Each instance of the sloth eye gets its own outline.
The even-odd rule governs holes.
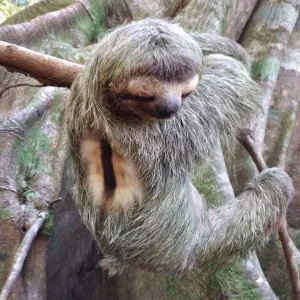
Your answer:
[[[189,93],[182,94],[182,98],[184,99],[189,96],[192,92],[187,92]]]
[[[132,94],[126,94],[118,96],[123,100],[129,100],[141,102],[150,102],[155,100],[155,97],[153,96],[139,96]]]

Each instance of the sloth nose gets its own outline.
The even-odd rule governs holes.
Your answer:
[[[168,99],[167,101],[163,101],[160,103],[156,105],[155,110],[158,118],[162,118],[163,119],[172,117],[181,107],[181,99],[171,99],[173,100]]]

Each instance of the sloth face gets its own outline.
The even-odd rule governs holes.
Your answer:
[[[125,121],[158,120],[170,118],[176,114],[182,106],[186,97],[195,90],[204,66],[204,59],[201,49],[196,41],[178,25],[159,20],[147,19],[121,27],[110,33],[100,41],[88,65],[89,73],[87,77],[87,84],[91,86],[89,90],[100,103],[105,112],[118,120]]]
[[[199,79],[199,75],[197,74],[183,82],[167,82],[159,80],[152,76],[142,77],[135,77],[125,84],[121,84],[117,90],[115,95],[115,99],[118,103],[118,106],[122,108],[123,111],[126,111],[142,119],[152,120],[159,119],[168,119],[174,116],[180,109],[184,103],[186,97],[187,97],[196,89]]]

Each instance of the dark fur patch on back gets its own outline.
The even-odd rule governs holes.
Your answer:
[[[104,180],[104,202],[109,201],[112,197],[116,188],[116,180],[113,167],[112,158],[112,150],[110,144],[106,143],[102,143],[101,148],[102,146],[102,151],[101,160],[103,168]]]

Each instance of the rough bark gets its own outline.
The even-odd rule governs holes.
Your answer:
[[[201,0],[191,0],[178,14],[175,19],[187,29],[203,32],[217,33],[223,35],[225,35],[233,39],[237,39],[240,35],[248,20],[258,0],[243,1],[237,0],[225,0],[221,1],[215,0],[211,1]]]
[[[268,134],[265,139],[265,147],[264,152],[268,165],[273,166],[279,166],[286,169],[291,176],[295,186],[295,195],[294,200],[290,205],[288,211],[288,222],[291,227],[300,229],[300,219],[299,215],[300,209],[300,172],[299,165],[294,163],[299,161],[299,149],[300,125],[298,121],[300,116],[299,106],[300,100],[299,86],[300,78],[300,18],[298,17],[297,23],[292,34],[283,59],[279,75],[277,81],[268,118]]]
[[[299,175],[298,164],[296,162],[299,155],[299,121],[299,90],[300,70],[297,65],[300,47],[299,38],[300,22],[299,24],[299,16],[291,36],[282,62],[278,78],[276,84],[268,117],[267,132],[265,139],[264,156],[269,166],[278,166],[286,170],[291,176],[293,180],[295,188],[295,197],[288,209],[287,218],[289,226],[295,229],[299,229],[299,214],[300,210],[299,203]],[[284,260],[281,248],[273,237],[271,242],[266,248],[261,251],[260,255],[263,267],[266,271],[266,275],[269,281],[274,287],[275,291],[285,299],[289,299],[289,294],[285,291],[288,281],[288,277],[280,272],[284,266]],[[293,251],[293,257],[300,271],[299,260],[300,253],[290,239],[289,246]],[[299,240],[298,230],[292,230],[290,227],[289,232],[297,246],[300,247]],[[270,262],[269,256],[278,258],[274,263]]]
[[[274,300],[278,299],[276,295],[271,288],[269,283],[266,279],[263,271],[261,268],[260,263],[255,253],[253,253],[249,255],[248,259],[244,260],[243,262],[245,271],[248,277],[255,285],[258,289],[260,293],[260,297],[264,297],[261,299],[268,300]]]
[[[261,107],[249,122],[253,130],[253,135],[260,154],[262,152],[268,112],[272,96],[278,75],[280,66],[287,43],[297,19],[298,13],[298,6],[295,4],[281,3],[283,1],[273,1],[261,1],[255,10],[242,36],[240,41],[249,53],[252,60],[252,75],[261,86],[262,88],[259,102]],[[252,178],[256,169],[248,155],[240,146],[236,151],[235,161],[231,173],[236,175],[232,178],[236,192],[240,192],[244,184]]]
[[[253,133],[257,142],[258,149],[262,152],[264,138],[268,113],[277,78],[279,73],[280,65],[283,59],[284,51],[293,29],[296,23],[299,11],[299,4],[295,1],[264,0],[266,1],[261,1],[253,14],[247,27],[243,34],[240,42],[247,50],[252,60],[252,76],[260,83],[263,92],[260,103],[262,111],[255,119],[256,125]]]
[[[270,105],[276,82],[286,46],[296,22],[299,11],[299,3],[295,1],[261,1],[253,13],[245,31],[242,36],[241,41],[242,45],[247,49],[252,59],[252,74],[262,87],[262,93],[260,102],[261,110],[249,121],[250,125],[253,129],[253,134],[257,148],[262,154],[268,112]],[[234,178],[235,188],[238,192],[242,190],[242,186],[252,177],[256,170],[247,153],[238,147],[236,148],[235,163],[231,174],[235,174]],[[286,283],[286,290],[288,286]]]
[[[235,40],[238,40],[245,26],[249,19],[249,17],[252,13],[258,1],[257,0],[253,0],[245,1],[234,0],[232,4],[232,9],[229,10],[223,23],[227,24],[227,26],[223,26],[223,29],[222,34],[223,34]]]
[[[139,19],[148,17],[165,18],[174,18],[191,0],[174,0],[170,1],[160,0],[149,1],[145,0],[127,0],[129,6],[135,19]]]

